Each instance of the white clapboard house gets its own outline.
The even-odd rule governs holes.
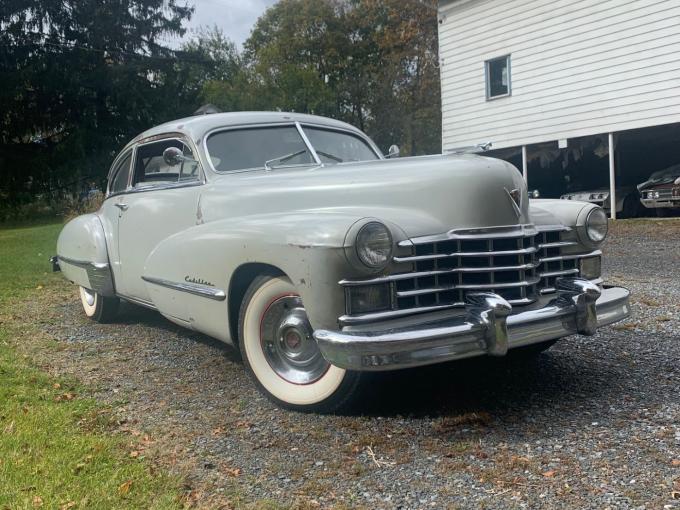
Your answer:
[[[438,13],[442,101],[442,147],[444,151],[491,141],[492,154],[512,162],[524,173],[530,189],[538,188],[542,195],[557,197],[566,192],[602,188],[612,195],[645,180],[652,172],[680,162],[680,0],[440,0]]]

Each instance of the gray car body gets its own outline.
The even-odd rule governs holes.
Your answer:
[[[338,318],[345,313],[345,295],[339,280],[376,276],[354,260],[354,234],[366,222],[377,219],[390,227],[395,243],[417,237],[442,234],[455,229],[529,224],[567,226],[576,245],[566,248],[566,253],[584,253],[595,249],[584,233],[585,219],[593,204],[561,200],[528,200],[526,186],[517,168],[503,161],[476,155],[437,155],[373,161],[218,173],[212,165],[204,143],[210,132],[242,126],[281,124],[296,122],[352,132],[374,146],[363,133],[348,124],[316,116],[285,113],[251,112],[210,115],[179,120],[146,131],[127,144],[131,147],[168,136],[179,137],[191,144],[202,168],[202,179],[190,186],[151,187],[108,196],[99,212],[78,217],[66,225],[59,238],[57,250],[63,274],[76,284],[156,309],[170,320],[229,343],[234,343],[240,303],[247,285],[259,273],[276,270],[288,276],[302,298],[313,329],[339,329]],[[148,280],[185,283],[194,289],[203,287],[212,297],[152,283]],[[519,189],[521,200],[517,209],[507,192]],[[121,223],[128,214],[137,218],[132,226]],[[131,202],[125,213],[115,206],[123,201]],[[123,293],[124,286],[137,289],[137,296]],[[421,321],[429,319],[422,315],[404,320]]]

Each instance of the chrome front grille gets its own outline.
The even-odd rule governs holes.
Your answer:
[[[596,252],[564,255],[563,249],[577,245],[576,241],[562,238],[570,229],[560,226],[537,229],[532,224],[512,227],[453,231],[441,236],[413,239],[400,243],[401,255],[394,257],[395,268],[409,268],[389,275],[365,280],[340,281],[348,290],[357,285],[388,285],[392,299],[391,310],[384,310],[378,315],[387,317],[464,306],[470,293],[487,292],[498,294],[514,306],[528,305],[536,301],[540,295],[555,293],[556,278],[563,276],[579,276],[579,258],[600,255]],[[352,323],[352,311],[348,308],[344,323]],[[411,253],[402,253],[410,248]]]

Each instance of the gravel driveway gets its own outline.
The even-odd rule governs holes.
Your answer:
[[[70,373],[89,384],[95,397],[110,404],[118,420],[117,430],[139,439],[141,454],[186,476],[189,498],[201,506],[239,506],[263,499],[298,507],[443,508],[680,508],[680,222],[640,220],[616,223],[605,248],[605,269],[608,283],[624,285],[633,291],[634,318],[602,330],[593,338],[569,337],[531,362],[515,358],[473,360],[366,377],[361,401],[353,412],[340,416],[305,415],[282,411],[260,396],[244,373],[241,363],[230,349],[206,337],[176,327],[153,312],[126,305],[117,325],[98,325],[85,320],[73,287],[65,286],[49,299],[32,302],[26,316],[42,318],[37,327],[59,342],[56,349],[32,349],[41,362],[53,372]]]

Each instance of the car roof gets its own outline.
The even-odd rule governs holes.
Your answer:
[[[199,115],[171,121],[145,131],[133,139],[130,144],[137,142],[143,139],[168,133],[182,133],[195,140],[202,138],[207,132],[218,128],[254,124],[263,124],[293,122],[320,124],[328,127],[349,130],[360,133],[358,129],[347,123],[325,117],[307,114],[284,112],[245,111],[239,112],[218,113],[205,115]]]

